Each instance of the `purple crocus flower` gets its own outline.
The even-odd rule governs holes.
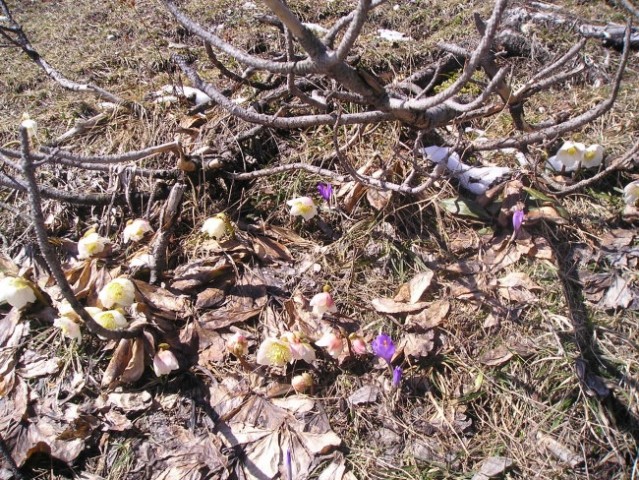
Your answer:
[[[396,366],[393,371],[392,386],[397,389],[400,385],[402,377],[402,372],[403,374],[402,368],[398,366]]]
[[[333,188],[331,184],[329,183],[318,183],[317,188],[319,193],[325,201],[329,202],[332,196],[333,192]]]
[[[518,209],[513,213],[512,220],[513,228],[516,234],[517,233],[518,233],[521,228],[524,218],[524,211],[520,209]]]
[[[395,352],[395,346],[390,336],[385,333],[381,333],[373,340],[371,344],[373,353],[379,357],[383,359],[390,365],[390,362]]]
[[[287,480],[293,480],[292,467],[292,459],[291,450],[287,448],[285,463],[286,468]]]

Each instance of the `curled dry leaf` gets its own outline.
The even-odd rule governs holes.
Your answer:
[[[398,351],[403,350],[404,355],[417,358],[428,356],[432,351],[434,347],[434,341],[435,333],[432,329],[424,333],[411,333],[404,335],[398,346]]]
[[[144,357],[145,349],[143,340],[140,338],[135,338],[133,342],[131,353],[131,357],[124,371],[121,375],[120,380],[123,383],[133,383],[140,379],[144,373],[145,367]]]
[[[376,298],[371,301],[372,306],[377,312],[382,313],[396,314],[413,312],[427,308],[429,303],[425,302],[419,302],[411,304],[401,303],[389,298]]]
[[[481,354],[479,358],[480,362],[486,365],[493,366],[499,366],[504,364],[512,358],[514,354],[504,345],[501,345],[497,347]]]
[[[120,378],[130,362],[132,355],[132,339],[121,339],[118,344],[106,369],[105,370],[101,383],[102,388],[113,388],[120,384]]]
[[[221,256],[217,258],[196,261],[176,268],[171,287],[176,290],[187,293],[190,293],[215,282],[219,287],[220,279],[227,278],[229,274],[233,272],[231,261],[227,256]]]
[[[348,398],[349,404],[354,405],[358,405],[372,403],[376,403],[381,393],[381,391],[379,387],[372,385],[365,385],[352,393]]]
[[[504,471],[512,466],[513,462],[512,458],[497,456],[493,456],[487,458],[482,461],[480,469],[472,478],[472,480],[485,480],[500,476]]]
[[[573,468],[577,467],[584,460],[579,455],[569,448],[552,437],[541,432],[537,432],[536,438],[538,446],[543,450],[547,451],[557,459]]]
[[[437,327],[446,317],[450,310],[450,302],[446,300],[439,300],[434,302],[426,309],[414,314],[407,315],[406,322],[406,328],[416,331],[424,331]]]
[[[113,406],[118,408],[126,414],[133,413],[137,413],[148,410],[153,403],[153,396],[147,391],[141,391],[143,392],[127,393],[109,393],[107,399],[106,404],[109,406]]]

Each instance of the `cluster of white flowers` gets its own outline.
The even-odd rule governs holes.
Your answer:
[[[117,330],[126,328],[129,324],[126,318],[123,308],[127,308],[131,306],[135,299],[135,287],[132,281],[126,278],[116,278],[104,286],[98,294],[99,301],[106,310],[96,307],[84,307],[88,314],[100,325],[104,328],[110,330]],[[81,342],[81,334],[80,327],[81,319],[67,302],[63,302],[58,306],[59,317],[54,320],[54,326],[60,329],[65,337]]]
[[[548,158],[547,163],[551,168],[558,172],[570,172],[575,171],[580,168],[590,169],[599,167],[602,163],[604,150],[602,145],[594,144],[587,147],[582,143],[567,141],[562,146],[555,155]]]

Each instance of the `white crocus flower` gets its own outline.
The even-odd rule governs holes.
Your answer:
[[[78,242],[78,258],[83,259],[88,259],[104,251],[109,242],[107,238],[102,237],[95,232],[91,232],[84,235]]]
[[[137,219],[128,222],[123,232],[123,237],[124,243],[128,243],[130,241],[136,242],[140,240],[144,237],[147,232],[152,232],[153,230],[150,224],[147,220],[143,219]]]
[[[595,168],[600,166],[602,162],[604,150],[602,146],[597,144],[593,144],[586,148],[583,158],[582,163],[582,167],[587,168]]]
[[[326,292],[321,292],[323,293],[316,294],[311,300],[309,304],[313,309],[313,313],[320,316],[327,312],[334,313],[338,311],[333,299],[330,293]]]
[[[0,304],[4,303],[8,303],[13,307],[20,309],[29,303],[33,303],[36,302],[36,296],[30,282],[21,277],[5,277],[0,280]]]
[[[261,365],[274,366],[283,366],[292,360],[292,354],[290,345],[286,342],[270,337],[264,340],[260,346],[257,353],[256,358],[257,363]]]
[[[305,220],[309,220],[317,215],[317,208],[313,200],[309,197],[300,197],[287,201],[287,205],[291,207],[290,214],[293,216],[302,216]]]
[[[119,330],[124,328],[128,326],[128,322],[125,317],[120,311],[116,310],[109,310],[105,311],[102,311],[92,316],[99,325],[108,330]]]
[[[168,375],[171,371],[179,369],[179,364],[174,354],[170,350],[166,349],[161,349],[155,354],[153,361],[153,368],[156,376]]]
[[[561,148],[557,151],[556,155],[548,158],[547,162],[556,172],[571,172],[577,170],[584,160],[584,156],[586,149],[585,144],[569,141],[563,144]]]
[[[631,182],[624,187],[624,202],[629,206],[633,207],[637,207],[639,200],[639,180]]]
[[[135,299],[135,286],[131,280],[124,278],[116,278],[103,287],[98,296],[99,300],[105,308],[110,308],[114,306],[127,307],[131,306]]]
[[[54,320],[54,326],[60,329],[65,337],[77,340],[78,343],[81,343],[82,339],[82,335],[80,329],[80,325],[69,316],[63,314],[62,316]]]
[[[222,238],[226,234],[228,227],[228,220],[224,213],[219,213],[213,217],[206,219],[200,230],[211,238],[218,239]]]

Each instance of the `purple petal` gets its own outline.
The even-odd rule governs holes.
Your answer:
[[[382,333],[373,340],[371,344],[373,353],[383,359],[389,364],[395,352],[395,346],[390,336],[384,333]]]
[[[513,214],[512,220],[513,226],[514,231],[517,232],[520,230],[524,219],[524,211],[522,210],[516,210]]]
[[[400,385],[402,377],[403,372],[401,368],[402,367],[396,366],[393,371],[393,375],[392,384],[394,388],[398,388]]]
[[[333,193],[333,188],[331,184],[319,183],[317,187],[319,193],[325,201],[329,202],[331,198]]]

